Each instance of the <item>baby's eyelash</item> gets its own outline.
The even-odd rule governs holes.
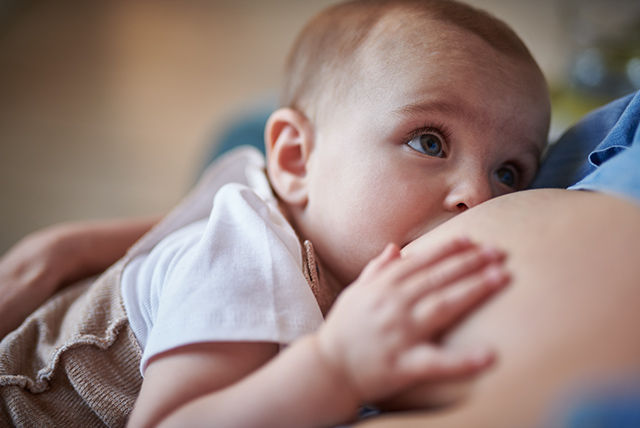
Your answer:
[[[447,142],[450,138],[451,134],[447,126],[443,124],[434,124],[430,125],[425,125],[412,131],[405,137],[405,141],[410,141],[414,138],[421,135],[429,133],[434,133],[440,135]]]

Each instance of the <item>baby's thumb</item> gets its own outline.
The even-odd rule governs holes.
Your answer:
[[[388,243],[385,247],[381,253],[369,262],[363,270],[361,275],[363,276],[379,272],[379,271],[385,267],[392,261],[401,257],[400,249],[397,245],[393,243]]]

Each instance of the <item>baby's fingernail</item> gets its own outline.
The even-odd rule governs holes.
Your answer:
[[[482,253],[487,259],[492,260],[500,260],[504,258],[506,254],[503,251],[491,246],[484,246],[482,249]]]
[[[391,254],[400,253],[400,249],[398,245],[394,243],[390,243],[386,245],[385,251],[387,254]]]
[[[486,279],[489,284],[493,286],[501,286],[506,284],[509,274],[500,266],[495,265],[491,265],[486,268],[484,274]]]
[[[476,349],[471,356],[472,360],[475,364],[482,365],[486,364],[491,361],[493,354],[490,350],[486,349]]]

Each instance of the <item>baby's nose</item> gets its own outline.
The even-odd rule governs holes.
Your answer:
[[[445,197],[445,208],[450,211],[460,213],[481,203],[489,199],[493,196],[491,186],[488,180],[477,178],[473,179],[467,180],[454,186]]]

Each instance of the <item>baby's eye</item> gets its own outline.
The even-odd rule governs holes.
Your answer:
[[[432,132],[426,132],[415,136],[406,143],[413,149],[424,154],[435,157],[445,157],[444,144],[440,136]]]
[[[498,180],[503,184],[507,186],[512,188],[516,188],[518,179],[518,175],[514,168],[510,167],[500,167],[496,172],[496,176]]]

